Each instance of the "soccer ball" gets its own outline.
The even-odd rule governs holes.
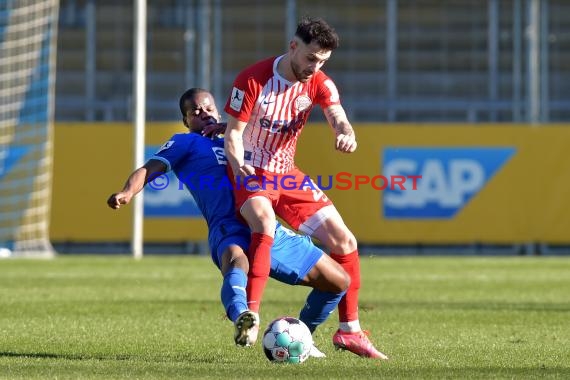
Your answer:
[[[263,346],[264,352],[268,359],[275,362],[300,363],[304,362],[309,356],[310,351],[313,344],[312,336],[308,327],[301,320],[291,317],[281,317],[270,322],[263,335]]]

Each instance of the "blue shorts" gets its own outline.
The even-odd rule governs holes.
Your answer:
[[[282,226],[278,223],[276,229],[273,246],[271,252],[271,264],[270,277],[287,284],[296,285],[307,275],[324,253],[317,247],[316,247],[308,236],[300,235]],[[212,259],[218,268],[221,269],[221,259],[225,249],[231,245],[238,245],[247,253],[250,241],[250,231],[245,225],[237,221],[227,221],[210,230],[209,241]]]
[[[217,267],[221,270],[221,259],[224,252],[230,245],[239,245],[244,251],[247,254],[251,237],[250,229],[236,219],[228,219],[228,220],[218,224],[217,226],[209,229],[209,245],[212,259]]]
[[[271,253],[272,256],[270,277],[287,284],[294,285],[299,283],[315,265],[324,253],[317,247],[316,247],[308,236],[300,235],[278,224],[276,230],[273,247]]]

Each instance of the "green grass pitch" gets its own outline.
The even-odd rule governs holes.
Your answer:
[[[225,318],[219,298],[220,274],[207,257],[185,256],[147,256],[140,262],[124,256],[61,256],[52,261],[0,260],[0,378],[5,379],[231,379],[271,379],[480,378],[570,378],[570,257],[374,257],[361,259],[362,277],[360,319],[379,349],[391,357],[388,363],[362,359],[350,353],[334,350],[330,339],[337,326],[337,312],[315,333],[316,344],[328,357],[324,359],[311,359],[300,365],[273,364],[266,360],[259,343],[253,348],[236,348],[233,343],[233,325]],[[284,286],[271,280],[266,291],[262,311],[262,327],[275,317],[282,315],[297,316],[309,288]]]

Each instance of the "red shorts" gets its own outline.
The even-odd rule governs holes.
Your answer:
[[[247,199],[260,196],[265,197],[271,201],[275,213],[292,227],[310,235],[330,214],[334,209],[332,202],[308,176],[296,168],[284,174],[277,174],[256,168],[256,177],[241,178],[236,182],[235,176],[231,175],[231,179],[234,186],[236,209],[240,210]]]

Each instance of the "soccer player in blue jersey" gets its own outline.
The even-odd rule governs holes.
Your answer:
[[[256,341],[259,328],[258,314],[248,310],[245,290],[249,265],[246,254],[250,238],[249,228],[237,219],[234,204],[233,191],[227,173],[223,139],[217,135],[225,130],[225,124],[219,123],[220,117],[212,95],[204,89],[194,88],[188,90],[181,96],[179,104],[185,126],[189,129],[189,133],[176,134],[159,149],[145,164],[130,175],[121,191],[110,196],[107,202],[111,208],[117,209],[126,204],[150,182],[158,176],[172,170],[193,196],[207,223],[209,231],[208,238],[212,259],[223,275],[221,299],[228,317],[235,325],[235,343],[240,346],[249,346]],[[334,311],[349,285],[351,279],[342,267],[314,245],[309,237],[299,235],[278,224],[271,254],[271,277],[290,285],[304,285],[313,287],[300,314],[300,319],[313,331]],[[312,356],[325,356],[316,349],[311,352]]]

